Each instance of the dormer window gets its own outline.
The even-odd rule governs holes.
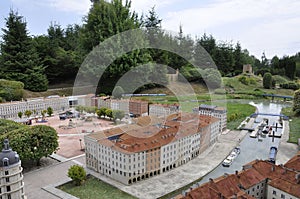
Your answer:
[[[5,158],[2,159],[3,165],[4,166],[9,166],[9,159],[5,157]]]

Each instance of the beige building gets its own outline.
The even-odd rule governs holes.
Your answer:
[[[177,113],[180,111],[180,108],[178,104],[169,105],[167,104],[150,104],[149,107],[149,115],[151,115],[159,117],[165,117],[172,114]]]
[[[201,147],[201,142],[202,136],[207,137],[208,142],[215,140],[214,136],[219,134],[218,119],[208,116],[192,114],[185,114],[181,113],[171,115],[165,120],[160,119],[149,116],[141,117],[136,120],[136,123],[112,129],[94,133],[85,136],[86,156],[86,163],[87,167],[125,184],[131,184],[144,179],[160,174],[177,167],[193,159],[208,147],[211,143],[206,143],[205,148]]]
[[[216,105],[211,105],[201,104],[200,106],[193,109],[193,113],[198,113],[201,115],[206,115],[218,118],[219,120],[219,128],[220,132],[226,130],[227,126],[227,112],[226,108],[222,107],[214,106]]]
[[[21,163],[18,154],[9,147],[9,141],[6,139],[4,142],[4,147],[1,153],[0,154],[0,199],[23,199],[27,197],[25,197],[24,186],[23,177]]]

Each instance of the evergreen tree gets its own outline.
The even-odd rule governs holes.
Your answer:
[[[44,73],[44,67],[40,63],[36,50],[33,44],[32,40],[28,35],[26,27],[26,22],[24,21],[22,16],[18,15],[18,13],[11,10],[9,14],[8,18],[6,18],[6,28],[3,28],[2,30],[4,34],[2,35],[3,41],[1,44],[2,61],[0,71],[0,77],[5,79],[12,80],[20,81],[24,83],[26,89],[34,91],[43,91],[47,90],[48,83],[46,77],[43,73]]]
[[[263,87],[267,89],[270,89],[272,86],[272,77],[271,73],[268,72],[264,74],[263,79]]]

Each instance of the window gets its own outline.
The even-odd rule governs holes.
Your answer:
[[[272,195],[276,195],[276,191],[274,189],[272,193],[274,194]]]
[[[284,199],[285,199],[285,195],[283,194],[281,194],[281,198]]]
[[[9,171],[5,171],[5,175],[8,175],[9,173]]]
[[[7,188],[7,192],[10,192],[11,191],[11,187],[9,186],[5,187]]]
[[[6,181],[7,182],[9,182],[9,178],[7,176]]]

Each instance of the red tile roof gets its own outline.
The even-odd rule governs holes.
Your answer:
[[[250,196],[243,191],[246,189],[248,189],[266,180],[270,186],[272,186],[285,192],[296,197],[300,198],[300,174],[292,169],[277,165],[275,165],[269,162],[260,160],[256,160],[247,164],[241,172],[236,172],[236,174],[225,175],[210,181],[210,182],[204,184],[199,187],[192,190],[184,195],[177,195],[176,199],[182,198],[187,199],[192,199],[197,198],[202,199],[208,199],[221,198],[221,196],[226,199],[235,197],[240,198],[255,198]],[[291,159],[291,163],[295,161],[295,157]],[[297,181],[297,175],[299,178]]]
[[[287,162],[284,166],[295,170],[299,172],[300,172],[300,150],[296,155]]]
[[[89,135],[88,137],[95,138],[97,139],[99,144],[111,147],[115,147],[115,150],[121,149],[122,152],[126,151],[129,153],[133,153],[145,151],[152,149],[158,148],[183,137],[184,137],[198,133],[202,131],[202,128],[206,127],[214,122],[218,122],[218,119],[209,116],[205,116],[196,114],[178,113],[180,114],[174,114],[166,119],[165,124],[161,124],[161,128],[159,125],[154,125],[153,121],[157,121],[148,116],[140,118],[138,121],[138,125],[126,125],[122,127],[115,128],[108,130],[104,130],[104,133],[107,137],[103,139],[98,139],[103,137],[95,134],[103,134],[103,132],[97,132]],[[109,138],[116,136],[118,136],[112,139]]]

